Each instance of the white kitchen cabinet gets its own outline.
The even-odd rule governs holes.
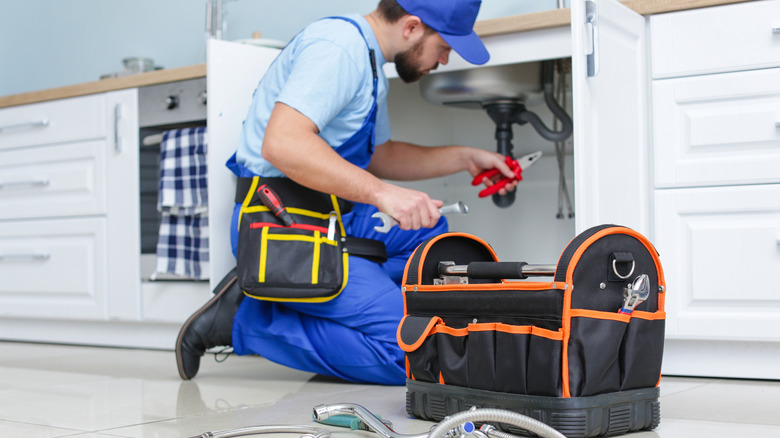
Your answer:
[[[730,71],[780,67],[780,10],[780,2],[773,0],[762,0],[650,16],[653,78],[664,78],[699,75]]]
[[[211,296],[209,282],[173,281],[142,281],[140,235],[139,117],[139,90],[135,88],[0,109],[0,279],[0,339],[159,348],[173,348],[181,324]],[[257,82],[279,50],[211,40],[209,51],[209,154],[211,257],[211,285],[215,285],[235,263],[229,247],[229,224],[235,181],[224,164],[237,145],[241,125]]]
[[[671,190],[657,190],[656,195],[656,226],[660,237],[656,244],[663,258],[667,277],[673,279],[667,299],[669,320],[669,333],[673,338],[718,339],[727,340],[780,342],[780,284],[771,280],[772,274],[780,271],[780,184],[749,186],[742,185]]]
[[[105,173],[106,149],[104,140],[89,140],[69,143],[10,149],[0,152],[0,219],[23,219],[106,214],[106,188]]]
[[[6,149],[93,139],[104,138],[107,130],[106,109],[105,95],[95,95],[85,96],[0,109],[0,150]]]
[[[776,31],[780,0],[751,2],[650,16],[653,111],[653,163],[655,179],[654,236],[664,265],[669,294],[667,300],[668,322],[664,372],[670,374],[762,378],[780,378],[780,368],[763,364],[780,361],[780,290],[770,277],[780,266],[778,247],[780,227],[780,133],[777,122],[780,118],[780,37]],[[770,281],[762,281],[769,273]]]
[[[29,317],[71,320],[97,320],[107,318],[107,289],[108,279],[106,274],[107,224],[104,217],[13,221],[3,221],[0,225],[0,279],[0,317]]]
[[[138,142],[136,90],[127,90],[3,109],[0,114],[0,181],[0,268],[3,280],[0,290],[0,311],[4,317],[99,321],[113,319],[138,320],[138,298],[131,299],[125,290],[140,287],[140,279],[133,274],[138,271],[123,252],[137,250],[139,232],[132,228],[138,217],[137,196],[137,151],[132,147]],[[14,327],[13,320],[3,320],[4,337],[16,338],[25,334]]]
[[[655,187],[664,188],[710,186],[730,184],[780,183],[780,127],[780,68],[775,68],[661,80],[655,81],[653,85],[655,148]]]

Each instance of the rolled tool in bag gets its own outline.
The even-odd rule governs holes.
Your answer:
[[[533,265],[523,262],[500,262],[491,246],[477,237],[462,233],[449,233],[427,240],[414,251],[406,266],[403,283],[405,314],[399,326],[396,338],[406,357],[408,414],[435,422],[472,406],[509,409],[545,422],[571,438],[610,435],[655,428],[660,422],[659,388],[665,324],[665,283],[658,253],[644,236],[626,227],[603,225],[581,232],[563,251],[556,265]],[[530,276],[553,277],[544,281],[528,280]]]

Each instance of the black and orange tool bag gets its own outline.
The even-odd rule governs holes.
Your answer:
[[[531,265],[521,262],[500,263],[493,249],[481,239],[464,233],[448,233],[430,239],[417,248],[406,265],[403,284],[405,315],[398,328],[397,339],[406,356],[408,414],[424,419],[439,421],[446,416],[475,406],[508,409],[534,418],[552,426],[568,437],[603,436],[656,428],[660,421],[659,389],[665,325],[664,299],[665,284],[658,254],[650,242],[640,234],[622,226],[606,225],[589,229],[576,237],[564,250],[557,265]],[[553,281],[527,281],[528,276],[551,276]],[[508,432],[524,433],[509,427]]]

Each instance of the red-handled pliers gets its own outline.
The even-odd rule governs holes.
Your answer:
[[[504,177],[490,186],[479,192],[479,197],[483,198],[494,194],[511,182],[522,180],[522,172],[537,162],[542,155],[542,151],[538,151],[523,156],[515,160],[508,156],[505,157],[506,163],[515,175],[515,178]],[[501,174],[500,170],[495,168],[482,172],[473,179],[472,184],[474,186],[481,184],[485,178],[492,179]]]

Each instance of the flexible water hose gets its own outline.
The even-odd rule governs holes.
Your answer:
[[[306,426],[284,425],[266,425],[262,426],[257,426],[217,431],[207,432],[192,438],[227,438],[268,433],[298,433],[307,438],[328,438],[332,435],[329,430],[322,428]]]
[[[497,409],[475,409],[454,414],[448,417],[437,425],[430,433],[429,438],[444,438],[449,431],[466,422],[495,422],[507,424],[526,430],[537,435],[542,438],[567,438],[555,429],[548,425],[539,421],[521,414],[509,411]]]

